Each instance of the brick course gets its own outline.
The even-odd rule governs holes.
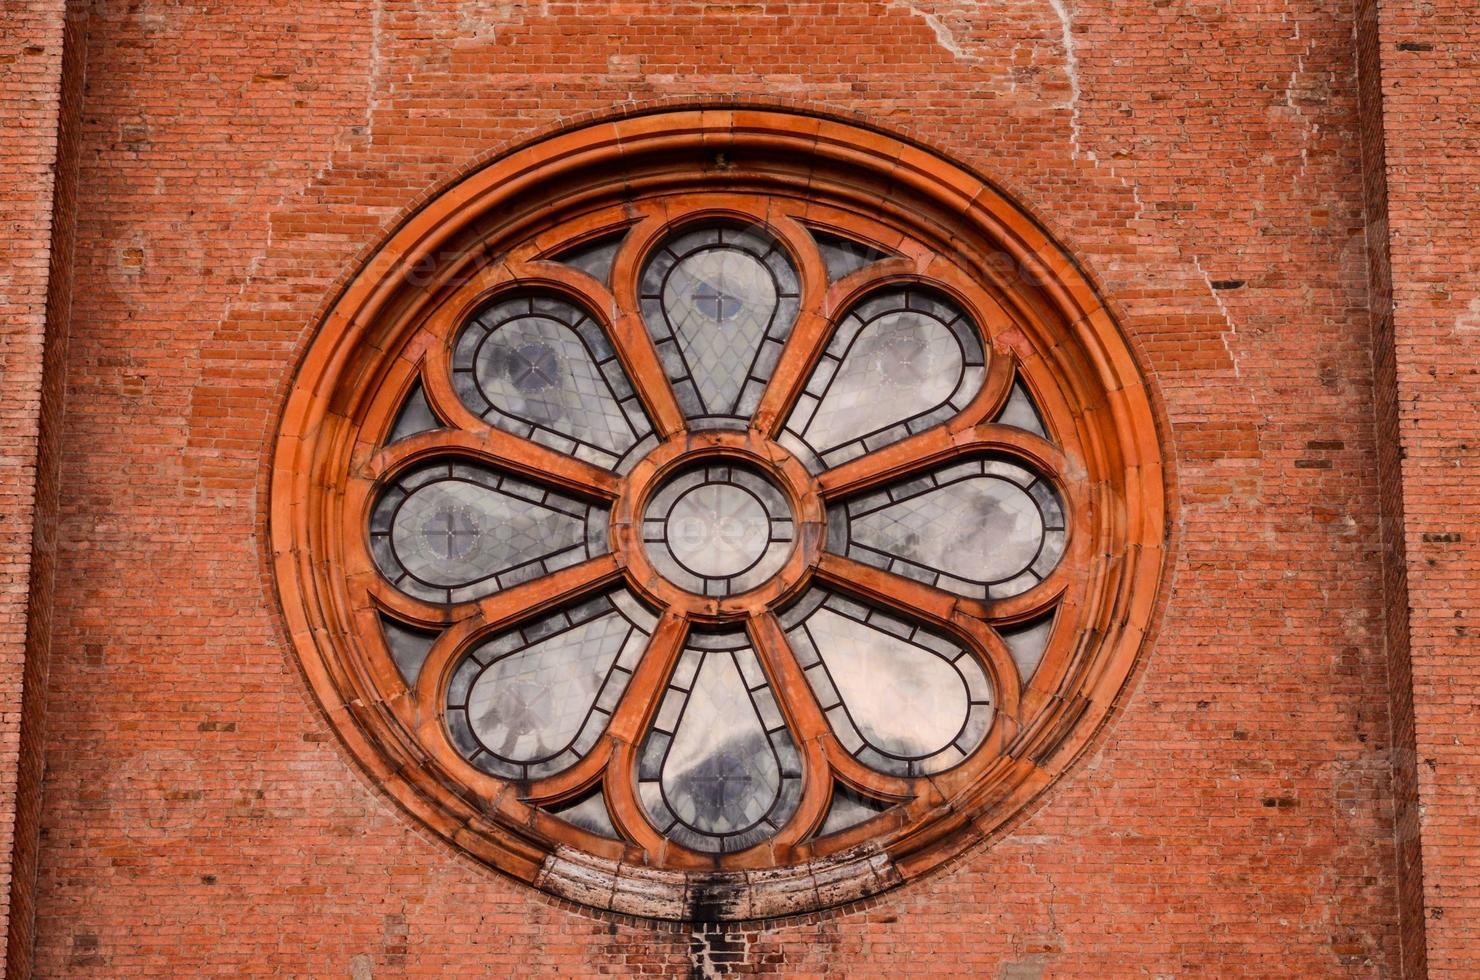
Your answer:
[[[988,0],[879,5],[351,0],[293,5],[95,1],[88,9],[81,104],[65,399],[56,441],[61,491],[36,903],[37,975],[396,975],[747,972],[829,974],[1394,976],[1427,968],[1460,976],[1475,959],[1474,675],[1474,589],[1474,406],[1480,302],[1474,287],[1475,140],[1438,123],[1468,114],[1476,43],[1463,3],[1355,3]],[[1176,504],[1167,599],[1136,678],[1096,749],[1004,840],[868,905],[772,924],[696,929],[593,916],[495,876],[430,839],[348,760],[309,694],[280,625],[262,548],[266,457],[281,396],[315,314],[355,259],[428,192],[495,148],[626,103],[738,98],[850,112],[917,137],[989,175],[1051,228],[1111,300],[1156,394]],[[33,408],[7,397],[0,447],[17,468],[15,515],[34,508],[41,374],[44,303],[51,210],[27,179],[2,186],[26,208],[10,302],[19,296]],[[61,117],[61,3],[32,3],[38,26],[5,12],[6,91],[53,129]],[[32,539],[10,525],[1,623],[0,670],[19,676]],[[31,95],[14,73],[43,26],[49,72]],[[1396,302],[1390,370],[1379,307],[1387,282]],[[0,749],[19,746],[19,720],[0,724]],[[1386,240],[1391,223],[1391,271],[1369,242]]]

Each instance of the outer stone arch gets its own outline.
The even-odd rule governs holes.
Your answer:
[[[272,461],[268,524],[273,567],[290,637],[316,698],[360,766],[406,810],[453,845],[493,868],[561,897],[613,912],[673,919],[762,918],[811,911],[868,897],[932,870],[974,843],[997,836],[1065,771],[1092,741],[1121,695],[1151,623],[1165,563],[1166,498],[1162,456],[1146,384],[1113,317],[1071,257],[1024,211],[979,176],[923,147],[875,129],[794,111],[737,108],[655,111],[599,121],[544,137],[493,159],[437,194],[404,220],[365,261],[324,312],[282,409]],[[994,348],[1058,382],[1045,396],[1057,418],[1072,419],[1072,476],[1078,485],[1085,569],[1065,606],[1075,628],[1059,629],[1039,671],[1021,693],[1021,712],[995,763],[966,786],[944,782],[910,812],[863,836],[771,866],[683,870],[640,859],[621,844],[572,847],[541,812],[508,794],[469,788],[417,739],[436,705],[422,704],[366,649],[365,622],[375,614],[354,586],[370,570],[353,562],[355,525],[344,520],[348,475],[370,452],[361,425],[411,380],[425,351],[422,328],[451,289],[477,275],[497,275],[502,244],[538,235],[543,222],[647,191],[722,189],[736,185],[890,211],[956,254],[1000,303],[1006,318],[991,338]]]

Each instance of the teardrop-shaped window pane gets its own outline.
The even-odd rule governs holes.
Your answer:
[[[872,296],[852,309],[840,322],[787,423],[786,432],[826,466],[834,466],[951,418],[963,410],[980,389],[985,373],[984,347],[977,329],[959,308],[930,292],[914,288],[889,290]]]
[[[755,407],[798,314],[800,285],[794,266],[775,240],[758,228],[720,225],[686,231],[661,244],[646,261],[639,284],[642,315],[685,416],[719,426],[743,424]]]
[[[598,741],[646,646],[654,623],[652,615],[621,594],[601,597],[540,618],[514,630],[501,633],[467,651],[455,669],[446,694],[446,721],[451,740],[469,762],[490,774],[513,779],[537,779],[564,770],[584,756]]]
[[[693,849],[712,853],[739,851],[772,837],[795,811],[801,792],[800,757],[760,663],[745,633],[692,634],[681,655],[639,755],[639,798],[651,822],[664,836]]]
[[[857,560],[972,598],[1001,598],[1022,593],[1046,577],[1062,557],[1067,541],[1063,506],[1050,484],[1018,465],[984,458],[956,464],[914,480],[850,500],[830,514],[834,527],[846,527],[846,533],[829,536],[828,548]]]
[[[459,333],[453,355],[453,385],[461,400],[472,411],[499,428],[599,465],[616,468],[652,428],[609,342],[599,325],[575,305],[555,297],[519,296],[498,301],[471,319]]]
[[[408,471],[383,490],[371,515],[370,540],[372,555],[382,574],[405,593],[432,602],[467,602],[605,553],[608,510],[484,467],[443,461]]]
[[[836,594],[824,593],[822,602],[800,601],[808,611],[783,617],[789,641],[838,740],[859,761],[881,772],[905,776],[938,772],[960,763],[980,745],[990,726],[994,711],[992,686],[979,660],[961,644]]]

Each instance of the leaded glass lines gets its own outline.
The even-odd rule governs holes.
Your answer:
[[[799,307],[799,280],[791,261],[777,243],[761,229],[719,225],[683,231],[664,242],[649,259],[641,275],[639,296],[642,317],[686,418],[722,425],[742,425],[759,403],[766,382],[795,321]]]
[[[453,603],[473,600],[605,553],[607,510],[554,490],[487,468],[457,461],[443,461],[408,470],[383,490],[370,517],[370,551],[382,574],[404,593],[432,602]]]
[[[833,467],[934,425],[962,412],[980,389],[985,375],[985,349],[978,330],[959,308],[931,291],[913,288],[879,291],[851,309],[840,321],[785,426],[783,442],[818,461],[818,467]]]
[[[492,775],[521,780],[553,775],[574,764],[595,746],[639,661],[656,619],[625,592],[599,597],[500,634],[468,651],[454,670],[447,690],[445,719],[452,742],[470,763]]]
[[[855,560],[971,598],[1003,598],[1023,593],[1048,576],[1063,555],[1067,541],[1064,508],[1050,483],[1018,464],[987,458],[955,463],[922,476],[851,499],[830,513],[830,523],[840,531],[829,540],[828,548]]]
[[[801,759],[756,654],[744,632],[692,635],[680,657],[639,755],[637,778],[640,803],[661,833],[681,844],[702,852],[729,852],[743,849],[773,836],[795,811],[801,792]]]
[[[553,296],[523,295],[499,300],[475,316],[460,333],[453,355],[453,384],[464,405],[495,426],[597,465],[618,468],[630,452],[651,434],[652,427],[603,329],[575,305]]]

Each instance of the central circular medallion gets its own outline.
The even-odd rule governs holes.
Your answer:
[[[666,579],[688,592],[709,597],[724,597],[744,592],[765,582],[780,570],[792,548],[795,535],[795,517],[782,492],[770,480],[748,467],[724,461],[694,466],[683,470],[661,484],[650,501],[643,516],[643,544],[653,567]]]

